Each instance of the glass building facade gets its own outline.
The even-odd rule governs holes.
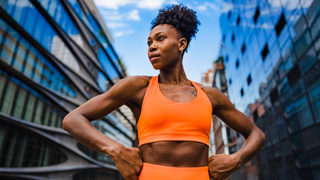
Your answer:
[[[107,91],[119,80],[127,76],[125,68],[113,48],[111,37],[92,0],[0,0],[0,7],[0,179],[105,179],[115,180],[124,179],[117,171],[112,158],[107,155],[89,149],[78,142],[62,129],[62,120],[66,114],[93,97]],[[128,147],[134,146],[136,135],[133,115],[128,112],[126,107],[121,107],[103,118],[92,122],[92,125],[104,134]]]
[[[221,54],[224,58],[226,77],[228,84],[228,91],[229,97],[235,107],[246,114],[266,135],[266,144],[258,155],[237,172],[232,175],[230,179],[293,179],[320,179],[320,67],[320,0],[253,0],[249,1],[239,0],[225,0],[222,7],[220,21],[222,33],[222,41]],[[244,143],[240,139],[236,142]]]

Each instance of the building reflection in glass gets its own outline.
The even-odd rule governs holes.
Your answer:
[[[245,113],[266,135],[267,141],[265,146],[258,156],[248,163],[230,178],[238,179],[320,179],[320,161],[319,140],[320,132],[319,115],[320,105],[319,101],[320,93],[319,55],[320,51],[320,0],[287,0],[233,1],[225,0],[222,7],[220,23],[222,31],[222,39],[221,56],[225,58],[226,74],[228,85],[228,92],[230,99],[238,109]],[[243,140],[238,140],[237,149],[241,148]]]

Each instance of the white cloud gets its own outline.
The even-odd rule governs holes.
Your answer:
[[[139,0],[137,4],[137,6],[141,8],[152,9],[156,9],[162,6],[162,4],[166,1],[164,0]]]
[[[114,9],[114,10],[118,9],[119,6],[124,6],[128,4],[134,3],[135,0],[94,0],[95,4],[98,6],[102,6],[110,9]]]
[[[133,4],[140,8],[151,9],[156,9],[162,6],[162,4],[166,1],[164,0],[94,0],[94,1],[97,6],[101,6],[106,8],[111,9],[117,10],[120,6],[125,6],[131,4]]]
[[[121,20],[123,19],[123,15],[120,15],[118,11],[110,11],[101,9],[100,12],[103,18],[107,20]]]
[[[124,23],[112,22],[108,22],[110,23],[107,23],[108,28],[116,28],[125,27],[128,25]]]
[[[122,14],[118,14],[120,13],[116,10],[107,10],[102,8],[101,10],[100,8],[100,12],[103,18],[108,21],[110,20],[113,21],[132,20],[139,20],[141,19],[138,14],[139,14],[139,11],[137,10],[133,10],[129,12]]]
[[[202,5],[198,6],[198,9],[204,11],[206,11],[208,7],[209,7],[217,12],[221,9],[216,5],[208,2],[206,2]]]
[[[173,0],[168,0],[170,1],[166,1],[166,4],[179,4],[177,1]]]
[[[129,31],[123,31],[117,32],[113,35],[116,37],[119,37],[125,35],[131,34],[135,32],[131,30],[127,30]]]
[[[138,14],[138,10],[135,9],[135,10],[130,11],[128,14],[128,19],[136,20],[140,20],[140,18]]]
[[[223,2],[222,5],[221,13],[226,13],[233,9],[233,5],[234,4],[230,3]]]

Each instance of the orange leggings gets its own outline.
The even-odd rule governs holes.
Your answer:
[[[208,166],[200,167],[173,167],[158,165],[146,163],[143,163],[143,165],[139,178],[139,180],[209,180]]]

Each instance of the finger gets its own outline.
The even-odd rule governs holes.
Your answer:
[[[209,162],[213,161],[215,157],[213,156],[215,155],[212,156],[208,158],[208,162]]]
[[[136,175],[134,175],[130,177],[132,178],[130,179],[134,180],[138,180],[138,176]]]

